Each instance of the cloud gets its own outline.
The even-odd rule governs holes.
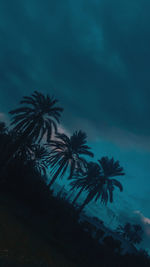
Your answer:
[[[150,218],[144,216],[142,212],[138,210],[133,212],[136,214],[137,214],[140,224],[141,224],[144,231],[143,242],[142,240],[141,246],[144,246],[149,252],[150,254],[149,246],[150,248]]]
[[[63,133],[67,135],[68,136],[70,136],[71,135],[69,131],[68,132],[68,128],[67,130],[62,124],[60,125],[58,125],[57,129],[58,127],[58,132],[61,133]]]
[[[142,218],[143,222],[150,225],[150,219],[143,216]]]
[[[138,214],[144,227],[145,231],[145,232],[149,237],[150,235],[150,218],[146,217],[142,214],[143,213],[138,210],[133,212],[136,214]]]
[[[148,136],[141,135],[139,134],[135,134],[126,130],[122,130],[118,128],[112,127],[111,126],[108,130],[103,133],[104,138],[106,138],[115,143],[121,147],[125,149],[134,149],[139,150],[143,149],[149,152],[150,152],[150,137]]]
[[[72,129],[82,129],[86,132],[88,136],[88,140],[91,142],[96,142],[102,140],[111,142],[115,144],[121,148],[127,150],[145,150],[145,152],[150,152],[150,136],[142,135],[133,133],[125,129],[121,129],[118,127],[111,126],[106,123],[103,123],[103,125],[97,124],[90,120],[81,118],[77,117],[79,118],[74,118],[74,120],[69,122],[69,128]]]
[[[5,118],[5,114],[4,113],[0,113],[0,120],[3,120]]]
[[[93,129],[89,129],[89,135],[104,135],[112,139],[122,145],[132,146],[140,144],[140,148],[149,146],[150,142],[149,138],[150,132],[149,120],[150,108],[149,104],[150,92],[149,88],[150,80],[148,69],[150,58],[149,50],[150,40],[150,31],[148,26],[149,18],[148,8],[149,4],[146,0],[142,2],[138,1],[105,1],[78,0],[74,2],[70,0],[63,2],[52,3],[47,0],[43,3],[33,0],[22,2],[15,0],[13,3],[9,2],[9,8],[4,0],[0,3],[1,7],[0,12],[1,18],[0,29],[1,35],[0,72],[1,74],[0,85],[2,89],[0,104],[6,111],[16,104],[22,95],[29,94],[35,89],[47,93],[53,94],[59,99],[61,104],[65,109],[63,120],[64,123],[71,132],[74,127],[73,122],[80,120],[89,124]]]

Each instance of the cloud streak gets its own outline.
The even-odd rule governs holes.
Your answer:
[[[65,108],[64,118],[64,122],[71,131],[72,122],[80,117],[84,121],[88,121],[94,128],[98,128],[99,135],[101,135],[101,128],[105,131],[107,138],[110,138],[109,133],[111,130],[114,141],[119,138],[120,142],[131,143],[139,143],[144,147],[148,147],[150,142],[149,138],[150,132],[149,120],[150,108],[149,103],[150,93],[149,88],[150,80],[148,70],[150,58],[149,50],[150,38],[150,31],[148,26],[149,20],[148,8],[149,4],[148,1],[112,1],[89,1],[82,0],[74,2],[70,0],[64,2],[52,3],[46,1],[42,4],[34,0],[24,2],[15,0],[13,4],[9,0],[9,7],[4,0],[1,3],[1,21],[0,25],[1,39],[1,61],[0,66],[1,80],[0,82],[3,93],[0,103],[2,106],[6,98],[10,108],[12,103],[16,104],[22,94],[26,94],[30,93],[35,89],[54,94],[58,97]],[[51,90],[52,85],[56,88]]]

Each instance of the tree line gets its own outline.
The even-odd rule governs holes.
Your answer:
[[[87,136],[85,132],[81,130],[75,131],[69,136],[64,133],[59,133],[58,128],[63,110],[58,104],[58,100],[48,95],[44,95],[36,91],[30,96],[24,96],[20,102],[20,106],[10,111],[11,122],[8,128],[4,122],[0,122],[0,148],[1,152],[0,159],[0,178],[1,184],[6,183],[8,186],[10,179],[12,184],[17,187],[17,183],[25,189],[20,192],[26,194],[29,190],[29,184],[36,189],[33,199],[37,193],[38,206],[40,202],[38,194],[43,187],[43,197],[48,199],[50,190],[57,179],[66,177],[70,186],[72,192],[76,193],[71,206],[75,206],[80,196],[84,192],[86,196],[82,204],[77,208],[78,214],[93,200],[98,201],[106,205],[109,202],[113,202],[114,198],[114,193],[116,186],[122,193],[123,189],[122,183],[115,178],[126,175],[119,161],[105,156],[96,161],[90,160],[95,157],[87,142]],[[122,237],[135,244],[141,242],[143,233],[140,226],[127,223],[125,226],[118,226],[117,231]],[[11,180],[11,175],[17,176],[17,182]],[[50,182],[47,178],[48,173],[50,177]],[[28,178],[28,184],[25,183]]]
[[[16,156],[23,157],[34,164],[36,169],[46,175],[46,170],[49,166],[50,170],[49,174],[51,178],[48,185],[50,189],[56,179],[69,175],[67,178],[69,182],[70,180],[71,190],[79,190],[73,202],[74,205],[83,191],[88,195],[85,200],[78,210],[82,211],[94,198],[95,201],[99,200],[107,205],[108,201],[113,202],[113,195],[115,187],[118,187],[121,193],[123,190],[123,186],[118,180],[114,179],[119,176],[123,176],[125,173],[118,160],[116,161],[112,158],[104,157],[100,158],[97,162],[91,161],[88,162],[85,157],[93,158],[94,155],[87,143],[87,135],[83,130],[76,131],[70,136],[68,136],[64,133],[58,133],[58,126],[64,108],[58,106],[58,100],[53,97],[35,91],[31,96],[24,96],[20,103],[20,107],[9,112],[11,119],[10,129],[6,128],[5,124],[1,121],[0,128],[0,134],[7,136],[8,141],[5,150],[5,155],[3,155],[3,161],[1,171],[1,179],[5,174],[6,169]]]

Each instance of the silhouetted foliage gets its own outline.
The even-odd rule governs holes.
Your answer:
[[[102,159],[98,161],[100,171],[96,178],[97,179],[92,179],[90,184],[91,185],[86,188],[88,193],[88,194],[83,204],[81,205],[80,210],[81,211],[83,210],[86,205],[94,199],[96,202],[99,198],[100,199],[102,203],[107,204],[108,201],[113,202],[113,191],[114,193],[115,186],[119,188],[120,191],[123,191],[123,188],[121,183],[115,179],[111,178],[115,176],[124,175],[122,166],[121,168],[118,160],[115,162],[113,158],[111,159],[110,159],[107,157],[103,157]],[[107,169],[108,167],[108,171]]]
[[[94,157],[87,143],[87,137],[85,133],[81,131],[76,131],[71,137],[57,132],[57,124],[63,109],[56,106],[57,100],[34,91],[30,98],[25,96],[21,102],[24,106],[10,112],[13,117],[12,123],[13,129],[9,130],[3,122],[0,122],[0,172],[4,175],[1,175],[1,192],[6,192],[17,198],[20,207],[24,206],[31,210],[30,215],[35,214],[32,216],[26,216],[26,220],[33,223],[35,229],[37,229],[44,234],[47,242],[52,242],[71,259],[76,262],[76,266],[115,267],[123,267],[128,266],[145,267],[150,266],[150,260],[147,252],[141,250],[135,255],[121,255],[121,246],[119,241],[110,236],[104,236],[105,232],[101,228],[102,224],[99,219],[94,219],[100,227],[98,228],[92,224],[84,221],[80,223],[80,211],[92,200],[96,201],[99,200],[106,204],[113,201],[113,193],[116,186],[121,192],[123,189],[122,184],[113,177],[125,175],[123,169],[117,160],[116,162],[113,158],[103,157],[97,162],[87,162],[85,156]],[[62,189],[58,195],[54,196],[53,191],[47,186],[48,180],[46,173],[47,167],[51,168],[52,179],[51,184],[55,181],[58,176],[63,177],[69,169],[69,175],[68,180],[72,178],[71,185],[73,190],[79,190],[74,201],[75,202],[84,190],[87,196],[83,204],[79,209],[67,201],[66,192]],[[118,232],[126,239],[135,244],[141,242],[143,232],[140,225],[135,225],[127,224],[123,227],[119,227]],[[46,149],[40,142],[45,135],[50,149]],[[56,138],[52,140],[52,133],[56,133]],[[103,244],[99,241],[104,237]],[[5,178],[5,183],[2,183],[2,178]],[[3,167],[5,164],[5,174]]]
[[[97,182],[97,178],[98,180],[101,176],[101,169],[99,165],[97,163],[93,162],[88,162],[86,166],[85,171],[80,172],[79,170],[76,171],[72,178],[72,182],[70,184],[71,186],[71,190],[78,189],[80,189],[73,202],[74,205],[75,203],[83,191],[85,191],[91,188],[91,185]]]
[[[16,132],[18,132],[18,131],[22,133],[22,139],[26,138],[27,137],[31,137],[33,141],[37,141],[37,139],[39,143],[45,135],[47,137],[47,141],[50,141],[52,134],[54,128],[54,133],[58,132],[57,131],[57,123],[59,123],[59,119],[63,110],[62,108],[56,106],[57,101],[58,102],[55,98],[51,97],[48,95],[44,96],[43,94],[36,91],[30,96],[31,97],[25,96],[24,95],[23,100],[20,101],[20,104],[25,106],[15,109],[9,112],[12,116],[12,120],[11,125],[13,125]]]
[[[118,233],[126,239],[133,243],[133,244],[137,244],[141,242],[142,241],[143,231],[141,225],[137,224],[133,224],[133,225],[129,223],[127,223],[123,226],[120,225],[117,229],[117,233]]]
[[[69,167],[69,175],[68,179],[71,179],[76,169],[80,169],[81,170],[85,167],[87,163],[85,159],[82,155],[87,155],[93,158],[93,154],[94,153],[90,152],[90,148],[86,145],[86,139],[87,137],[85,133],[81,131],[77,132],[77,131],[70,137],[69,137],[65,134],[57,134],[56,136],[57,140],[51,140],[48,145],[51,149],[48,161],[51,167],[51,170],[50,175],[52,176],[52,180],[50,181],[49,186],[50,186],[54,183],[58,176],[62,178],[68,169]]]

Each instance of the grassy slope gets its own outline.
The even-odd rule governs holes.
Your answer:
[[[72,267],[79,266],[79,265],[72,262],[65,256],[61,250],[61,246],[57,245],[52,242],[47,242],[46,237],[37,231],[38,227],[34,228],[34,224],[30,224],[30,220],[26,220],[21,216],[20,211],[26,207],[19,206],[16,200],[10,196],[1,193],[0,198],[0,250],[8,250],[8,257],[6,257],[10,262],[14,261],[20,265],[23,266],[24,263],[33,264],[41,261],[46,263],[40,266]],[[37,219],[37,224],[42,227],[42,223]],[[33,214],[28,214],[28,218],[34,216]],[[3,258],[2,253],[1,251],[0,255],[0,259]]]

